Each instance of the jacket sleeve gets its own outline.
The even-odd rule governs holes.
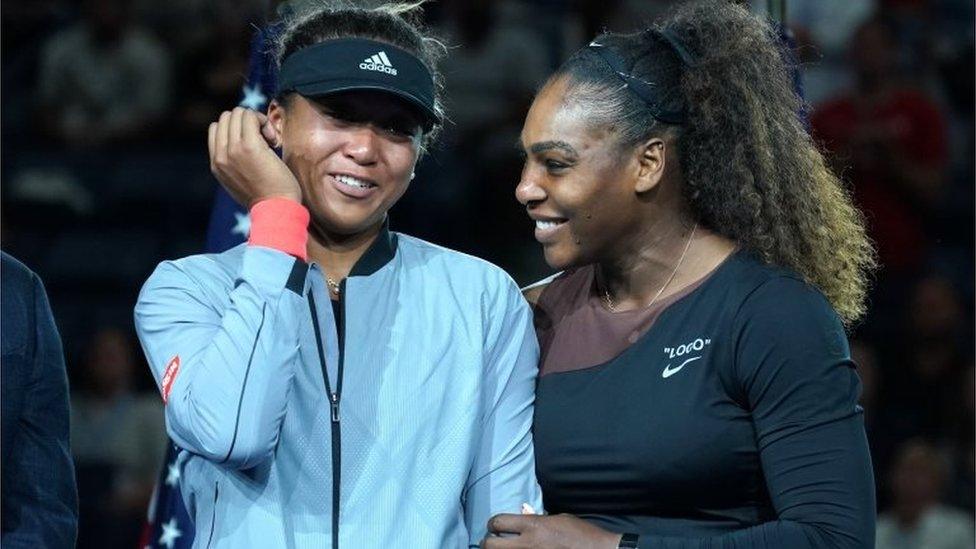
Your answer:
[[[268,459],[276,445],[297,355],[301,320],[307,316],[303,294],[307,264],[282,252],[258,246],[247,246],[227,303],[218,303],[214,296],[226,291],[210,274],[188,262],[162,262],[143,287],[135,309],[135,327],[164,400],[167,432],[178,446],[215,462],[243,470]]]
[[[38,276],[31,274],[34,310],[29,315],[34,324],[27,336],[32,339],[31,375],[27,383],[23,410],[17,422],[17,431],[10,455],[3,493],[11,506],[16,507],[16,520],[5,526],[0,544],[4,547],[74,547],[77,532],[78,504],[73,465],[69,449],[69,413],[68,384],[61,342],[43,286]]]
[[[739,396],[752,415],[765,482],[777,520],[723,535],[699,538],[641,536],[639,547],[643,549],[739,549],[812,548],[857,549],[875,547],[875,492],[871,460],[864,430],[862,409],[856,404],[861,389],[841,322],[823,296],[800,280],[784,277],[765,282],[746,299],[736,318],[736,353],[733,376]]]
[[[527,503],[542,513],[541,491],[536,480],[534,454],[531,431],[539,352],[529,307],[513,282],[509,280],[509,286],[497,299],[486,304],[488,323],[485,353],[486,361],[482,400],[484,407],[481,435],[476,448],[476,455],[468,477],[463,500],[470,547],[478,547],[486,534],[488,520],[496,513],[520,513],[521,503]]]

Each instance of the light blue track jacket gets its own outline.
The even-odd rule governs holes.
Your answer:
[[[273,249],[242,245],[220,254],[193,256],[160,264],[144,286],[135,309],[137,331],[160,389],[169,386],[165,416],[169,434],[180,448],[181,488],[196,529],[195,547],[326,548],[443,548],[477,546],[493,513],[518,513],[523,501],[541,509],[530,431],[539,351],[529,309],[514,282],[502,270],[483,261],[384,229],[342,284],[340,340],[322,269]]]

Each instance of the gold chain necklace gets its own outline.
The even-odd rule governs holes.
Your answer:
[[[340,287],[340,283],[331,278],[327,276],[326,279],[327,285],[331,293],[338,297],[340,294],[341,289]]]
[[[689,249],[697,228],[698,223],[696,222],[693,227],[685,247],[674,269],[669,277],[651,301],[645,307],[649,307],[654,304],[668,286],[673,280],[685,257]],[[606,307],[612,312],[618,312],[615,306],[608,287],[604,284],[603,291],[603,296]]]

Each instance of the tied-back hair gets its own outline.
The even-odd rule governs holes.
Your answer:
[[[365,7],[365,3],[337,0],[310,0],[296,4],[293,10],[285,12],[283,19],[284,28],[277,36],[274,53],[278,66],[291,54],[306,47],[328,40],[353,37],[370,39],[390,44],[412,53],[423,63],[433,76],[435,93],[434,110],[438,120],[424,136],[422,145],[424,149],[434,142],[442,127],[445,116],[443,104],[443,78],[437,67],[438,62],[447,53],[446,45],[428,31],[423,21],[422,5],[428,0],[393,3],[380,3],[372,7]],[[279,99],[287,101],[287,97]]]
[[[631,148],[651,138],[669,136],[675,141],[683,180],[683,194],[692,215],[702,225],[733,240],[768,263],[790,268],[823,292],[848,327],[865,313],[868,281],[877,261],[873,247],[865,233],[864,222],[841,181],[831,172],[800,119],[805,105],[795,92],[786,54],[775,30],[743,8],[726,1],[700,0],[679,6],[668,19],[644,32],[624,35],[608,33],[593,42],[613,50],[627,62],[628,77],[642,80],[655,92],[651,103],[632,91],[591,46],[574,54],[552,78],[567,77],[570,100],[583,108],[592,124],[612,129],[622,148]],[[667,124],[654,117],[661,109],[684,112],[684,124]],[[683,50],[681,60],[675,40]]]

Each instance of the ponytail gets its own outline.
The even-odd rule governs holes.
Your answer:
[[[788,60],[776,30],[741,7],[725,2],[706,1],[687,4],[661,25],[663,31],[679,36],[696,61],[682,73],[681,90],[687,106],[687,122],[682,131],[678,153],[685,180],[686,198],[702,223],[758,254],[764,261],[793,269],[825,294],[844,321],[849,325],[864,314],[868,275],[876,264],[874,249],[865,233],[863,218],[840,180],[828,168],[799,117],[804,105],[795,92]]]
[[[876,265],[874,249],[865,233],[863,219],[840,180],[830,171],[799,118],[803,103],[796,93],[779,37],[770,26],[741,7],[726,1],[701,0],[682,4],[665,22],[638,34],[600,36],[595,42],[613,50],[619,70],[591,46],[576,53],[552,78],[567,77],[575,103],[584,105],[590,123],[613,129],[622,146],[633,146],[668,133],[675,138],[683,179],[683,195],[698,223],[731,239],[766,262],[792,269],[823,292],[845,323],[849,325],[863,316],[869,275]],[[655,96],[648,98],[621,84],[627,77],[648,84]],[[657,116],[662,112],[682,112],[680,119]]]

